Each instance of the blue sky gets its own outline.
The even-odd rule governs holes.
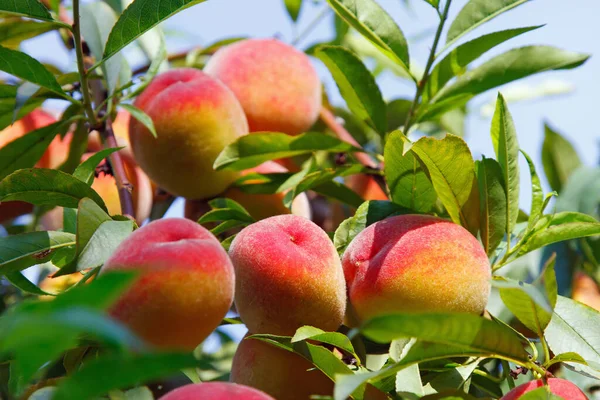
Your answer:
[[[520,36],[500,46],[484,56],[484,60],[509,48],[533,44],[546,44],[594,55],[587,63],[578,69],[545,73],[501,88],[505,94],[517,90],[530,92],[545,85],[572,87],[572,91],[568,94],[514,103],[509,106],[517,128],[520,146],[533,157],[537,167],[541,169],[540,151],[543,134],[543,121],[547,121],[574,144],[586,164],[596,164],[599,158],[600,132],[595,117],[599,105],[600,79],[596,76],[600,70],[600,30],[597,19],[600,14],[600,2],[593,0],[564,1],[560,0],[537,0],[525,4],[481,27],[463,39],[467,40],[491,31],[517,27],[546,24],[543,28]],[[289,43],[293,40],[296,32],[304,30],[325,7],[322,1],[305,0],[297,26],[293,26],[285,11],[282,0],[210,0],[173,17],[163,26],[169,35],[169,50],[174,51],[212,42],[222,38],[238,36],[267,37],[276,36]],[[433,9],[422,0],[409,0],[410,8],[405,7],[403,0],[378,0],[398,23],[408,38],[435,29],[437,17]],[[483,106],[494,101],[497,92],[491,91],[474,99],[470,104],[471,112],[467,122],[467,139],[475,158],[480,158],[481,154],[494,155],[489,135],[490,115],[481,112]],[[73,58],[60,47],[56,34],[47,34],[43,38],[29,41],[24,47],[30,54],[65,68],[74,68]],[[405,82],[385,72],[378,80],[385,98],[412,97],[413,89]],[[329,39],[333,35],[330,14],[307,38],[299,43],[299,47],[304,48],[315,42]],[[411,44],[411,58],[422,67],[425,63],[432,38],[432,34]],[[342,101],[332,80],[325,68],[318,66],[320,74],[331,97],[338,102]],[[520,165],[524,176],[521,205],[527,209],[530,197],[525,161]],[[450,21],[467,1],[455,0],[451,10]]]

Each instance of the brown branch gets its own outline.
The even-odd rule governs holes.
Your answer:
[[[339,139],[358,148],[363,148],[354,138],[337,120],[335,115],[331,111],[324,107],[320,110],[320,118],[330,130],[334,132]],[[379,169],[380,167],[367,153],[357,152],[354,155],[360,163],[366,167],[374,169]]]

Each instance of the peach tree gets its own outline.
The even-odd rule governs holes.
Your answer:
[[[484,30],[486,22],[523,4],[527,0],[424,0],[437,23],[426,60],[413,60],[403,30],[375,0],[314,0],[321,13],[291,44],[276,39],[226,38],[182,52],[169,52],[160,23],[193,6],[209,15],[216,0],[0,0],[0,307],[0,399],[181,399],[185,398],[294,399],[581,399],[598,397],[600,373],[600,174],[597,166],[585,166],[571,144],[552,127],[545,126],[541,170],[519,146],[517,130],[503,94],[498,93],[488,138],[495,151],[475,160],[463,134],[469,101],[500,86],[546,71],[578,68],[590,56],[546,45],[530,45],[487,56],[489,50],[541,26],[509,28],[465,40],[465,35]],[[22,42],[53,31],[76,62],[71,71],[42,62],[23,51]],[[383,70],[412,87],[410,98],[384,99],[376,77]],[[334,37],[301,50],[293,44],[329,20]],[[305,1],[284,0],[290,23],[295,24]],[[521,181],[529,182],[531,203],[520,208]],[[326,91],[320,78],[334,81],[341,96]],[[181,211],[187,219],[163,218],[169,209]],[[553,191],[545,194],[540,177],[542,169]],[[242,341],[231,332],[242,332],[245,324],[250,331]],[[519,159],[526,160],[527,171],[520,171]],[[61,111],[49,113],[49,102]]]

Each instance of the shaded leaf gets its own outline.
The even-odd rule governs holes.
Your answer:
[[[25,269],[33,265],[42,263],[49,260],[56,250],[75,244],[75,236],[71,233],[48,231],[41,231],[18,234],[0,238],[0,274],[4,274]]]
[[[504,237],[506,230],[506,220],[507,214],[506,207],[506,191],[503,182],[502,170],[498,162],[492,159],[484,158],[476,164],[476,168],[480,200],[480,231],[482,244],[488,256],[492,255],[494,251]]]
[[[0,0],[0,11],[23,16],[31,18],[49,21],[53,21],[53,18],[47,8],[38,0]]]
[[[0,70],[12,75],[50,90],[61,95],[66,95],[54,76],[38,61],[32,57],[22,52],[9,49],[0,45]]]
[[[522,149],[521,152],[527,161],[530,172],[531,180],[532,191],[531,196],[532,197],[531,204],[530,214],[528,220],[528,229],[531,229],[542,215],[543,211],[544,195],[539,176],[537,174],[535,166],[533,162],[529,156]]]
[[[19,18],[3,19],[0,25],[0,45],[15,50],[17,50],[22,42],[42,34],[58,28],[60,25],[50,22],[37,22]]]
[[[577,153],[572,144],[546,123],[543,128],[545,134],[542,149],[542,161],[545,174],[552,189],[559,193],[571,174],[581,165],[581,161]]]
[[[151,118],[145,112],[138,108],[130,104],[122,103],[119,106],[123,108],[131,114],[131,116],[144,125],[150,132],[154,137],[157,137],[157,133],[153,122]]]
[[[94,180],[96,167],[100,164],[101,161],[105,159],[111,154],[119,150],[121,148],[106,148],[108,149],[103,149],[97,152],[88,158],[77,167],[73,173],[73,176],[91,186]]]

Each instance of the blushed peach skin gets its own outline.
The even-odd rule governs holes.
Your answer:
[[[304,325],[311,325],[327,331],[335,331],[341,324],[344,315],[346,298],[343,274],[338,255],[330,239],[324,231],[308,219],[293,215],[281,215],[262,220],[243,229],[234,239],[229,251],[236,273],[236,283],[235,304],[241,318],[251,332],[284,335],[293,335],[297,329]]]
[[[131,270],[140,272],[138,280],[124,294],[110,310],[111,315],[128,326],[143,339],[159,348],[191,351],[203,341],[220,323],[232,304],[234,289],[234,271],[229,257],[216,238],[207,230],[194,222],[181,218],[156,220],[137,230],[124,241],[104,265],[102,273],[118,270]]]
[[[207,383],[192,384],[186,385],[170,392],[159,400],[199,400],[203,399],[218,400],[275,400],[270,396],[258,390],[247,386],[223,382],[205,382]]]
[[[233,92],[239,100],[246,114],[251,132],[266,131],[281,132],[294,135],[307,131],[317,120],[322,105],[321,92],[321,84],[315,69],[306,55],[289,45],[275,39],[248,39],[231,44],[218,50],[205,66],[204,71],[225,83]]]
[[[241,106],[231,91],[222,83],[195,69],[184,68],[171,70],[157,76],[136,100],[135,105],[151,117],[157,132],[157,138],[154,138],[147,128],[135,119],[131,118],[129,132],[129,137],[133,153],[138,164],[156,184],[172,194],[190,199],[202,199],[212,197],[224,191],[237,177],[238,173],[231,171],[213,171],[213,163],[223,148],[240,137],[248,133],[247,121]]]
[[[421,215],[400,215],[374,223],[357,235],[345,251],[342,260],[352,310],[361,322],[379,315],[397,312],[461,312],[481,314],[486,306],[490,290],[491,268],[485,252],[477,239],[461,226],[436,217]]]
[[[347,184],[350,188],[361,196],[365,201],[376,200],[389,200],[388,196],[382,189],[376,181],[373,176],[365,174],[358,174],[347,177]]]
[[[308,361],[299,355],[273,346],[257,339],[246,338],[240,342],[233,359],[230,381],[240,384],[250,386],[265,392],[277,399],[294,400],[308,400],[311,395],[333,395],[334,383],[322,372],[318,370]]]
[[[224,197],[229,198],[241,204],[250,214],[256,220],[261,220],[272,216],[291,213],[297,215],[310,219],[312,214],[310,204],[305,193],[302,193],[293,200],[291,210],[284,206],[283,201],[285,193],[265,194],[257,194],[247,193],[235,187],[231,187],[218,197]],[[187,219],[197,220],[211,209],[204,202],[200,201],[187,200],[185,206],[185,215]],[[273,161],[268,161],[258,166],[241,172],[241,176],[246,176],[252,173],[259,173],[263,174],[276,173],[285,173],[289,171],[286,168]]]
[[[560,396],[567,400],[588,400],[587,396],[574,384],[567,380],[556,378],[548,378],[548,385],[552,393]],[[523,384],[515,388],[500,399],[502,400],[517,400],[526,393],[541,387],[545,384],[543,382],[540,378],[540,380],[531,381]]]

